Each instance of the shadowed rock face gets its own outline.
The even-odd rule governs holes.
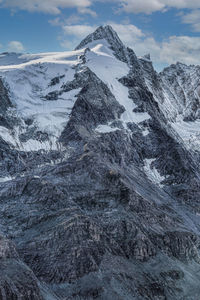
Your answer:
[[[20,259],[13,244],[8,240],[2,236],[0,238],[0,297],[2,300],[11,299],[25,299],[29,300],[34,299],[34,300],[38,299],[40,300],[44,299],[42,295],[39,287],[39,283],[37,279],[33,273]]]
[[[0,79],[0,89],[1,105],[1,114],[6,112],[7,109],[12,106],[12,104],[8,96],[8,92],[2,81],[2,79]]]
[[[56,102],[67,93],[78,89],[75,102],[67,122],[57,141],[57,149],[44,149],[37,151],[26,151],[14,146],[2,134],[0,144],[0,227],[2,234],[0,238],[0,299],[48,299],[72,299],[79,300],[90,299],[109,300],[113,299],[198,300],[200,291],[200,254],[199,151],[190,151],[186,142],[174,127],[176,107],[171,107],[171,115],[167,114],[165,102],[170,93],[180,102],[179,89],[169,84],[171,77],[177,79],[179,66],[173,66],[159,74],[155,73],[149,56],[137,59],[132,49],[126,48],[111,27],[101,27],[93,34],[88,36],[76,49],[86,48],[73,69],[75,74],[73,80],[67,80],[63,74],[51,79],[47,84],[53,89],[43,97],[44,101]],[[87,49],[88,43],[105,39],[114,53],[112,60],[129,70],[120,77],[116,75],[116,79],[106,83],[105,78],[100,76],[97,69],[103,66],[97,63],[95,73],[90,64],[94,50]],[[12,90],[8,93],[0,92],[0,98],[5,117],[13,128],[24,126],[23,119],[20,115],[10,117],[9,111],[12,101]],[[26,121],[27,129],[21,137],[25,142],[35,138],[48,141],[49,137],[46,132],[32,124],[32,118]],[[132,101],[133,121],[127,122],[126,101]],[[111,79],[114,71],[109,65],[108,69]],[[186,89],[185,96],[189,91],[184,83],[181,89]],[[119,95],[124,99],[124,103],[119,101]],[[1,81],[1,91],[5,88]],[[184,75],[188,67],[184,66]],[[195,122],[198,118],[195,110]]]

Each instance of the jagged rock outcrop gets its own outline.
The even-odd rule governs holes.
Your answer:
[[[3,300],[12,299],[43,300],[44,298],[41,290],[39,286],[39,283],[32,271],[21,261],[17,252],[13,244],[7,239],[2,236],[0,238],[0,298]]]
[[[161,74],[162,81],[169,96],[170,101],[173,101],[174,112],[178,114],[182,115],[184,121],[193,121],[200,118],[200,113],[199,90],[200,85],[199,78],[200,74],[200,70],[199,66],[187,66],[178,62],[176,65],[173,65],[168,68],[165,68]]]

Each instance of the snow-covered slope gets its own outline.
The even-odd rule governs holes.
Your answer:
[[[186,147],[191,150],[200,151],[199,145],[200,143],[199,135],[200,109],[200,66],[189,66],[179,63],[172,65],[165,69],[158,75],[154,70],[151,61],[144,60],[143,58],[139,58],[143,66],[145,81],[148,88],[153,95],[166,119],[168,120],[168,124],[171,125],[177,134],[183,141]]]
[[[10,109],[13,113],[22,120],[21,124],[17,124],[12,130],[12,134],[5,134],[1,137],[7,141],[11,142],[16,145],[15,139],[19,148],[26,151],[42,149],[48,149],[56,148],[56,142],[65,126],[79,90],[78,88],[67,93],[63,93],[58,99],[53,99],[49,100],[45,98],[47,94],[55,91],[58,91],[65,82],[73,80],[75,72],[74,68],[79,62],[79,56],[82,51],[74,51],[76,52],[58,53],[50,53],[35,55],[26,55],[27,62],[14,61],[19,64],[11,64],[8,66],[0,65],[0,74],[8,90],[9,96],[14,108]],[[44,142],[35,140],[31,137],[25,142],[21,142],[18,136],[32,130],[36,130],[48,134],[49,138]],[[11,141],[11,136],[14,133],[15,138]],[[27,125],[27,120],[30,125]]]
[[[179,63],[175,64],[165,69],[160,75],[162,79],[162,85],[164,97],[163,102],[161,106],[163,110],[168,116],[172,121],[172,126],[184,141],[187,147],[192,150],[200,150],[200,126],[199,128],[200,120],[200,66],[189,66]]]
[[[87,67],[93,72],[106,84],[120,105],[124,107],[125,111],[117,121],[122,121],[124,129],[127,129],[127,123],[132,122],[138,124],[150,118],[149,113],[139,113],[132,111],[137,107],[129,97],[129,93],[128,88],[122,85],[119,81],[121,77],[126,76],[129,72],[129,67],[127,63],[118,59],[115,54],[115,50],[106,39],[99,39],[97,40],[83,44],[83,48],[72,52],[23,55],[18,56],[13,54],[6,55],[5,66],[1,61],[0,70],[0,74],[8,90],[10,99],[15,107],[9,110],[18,117],[21,118],[22,124],[15,126],[10,132],[1,128],[0,135],[6,142],[10,142],[15,146],[22,150],[29,151],[33,151],[41,149],[57,149],[57,143],[60,136],[69,119],[70,114],[76,100],[76,96],[80,91],[80,87],[67,92],[61,92],[64,84],[73,81],[75,74],[79,72],[79,68]],[[48,139],[44,141],[39,141],[30,136],[26,142],[20,141],[20,135],[25,134],[30,131],[34,132],[36,130],[48,135]],[[104,131],[108,132],[114,130],[109,124],[103,124],[98,126],[97,131]],[[27,121],[32,124],[27,126]],[[81,57],[84,57],[84,63]]]
[[[123,123],[125,128],[127,128],[126,124],[130,122],[137,123],[142,122],[151,117],[146,113],[135,113],[134,110],[137,107],[129,97],[129,93],[128,88],[122,85],[119,81],[121,77],[128,75],[129,71],[129,65],[117,59],[116,58],[113,53],[110,49],[107,41],[98,40],[86,45],[92,50],[87,52],[86,59],[87,60],[86,65],[107,85],[119,103],[121,105],[125,108],[125,112],[121,115],[121,119],[120,119]]]

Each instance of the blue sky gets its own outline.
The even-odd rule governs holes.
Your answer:
[[[0,52],[9,51],[34,53],[38,52],[61,51],[73,49],[85,36],[93,31],[100,25],[111,24],[125,44],[133,48],[137,55],[142,55],[150,53],[155,66],[159,69],[166,65],[179,61],[189,64],[200,64],[200,0],[93,0],[0,0]]]

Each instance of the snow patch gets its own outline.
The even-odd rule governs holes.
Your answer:
[[[0,179],[0,183],[7,182],[12,180],[16,178],[14,177],[9,176],[5,177],[1,177]]]
[[[94,130],[100,133],[108,133],[113,132],[119,129],[120,128],[112,128],[111,126],[107,125],[100,125]]]
[[[200,120],[193,121],[189,122],[185,122],[181,120],[180,121],[173,123],[171,123],[172,126],[179,135],[183,140],[185,144],[188,149],[198,150],[199,152],[200,148]]]
[[[144,164],[144,170],[148,178],[153,182],[157,184],[161,187],[162,187],[164,186],[160,183],[165,179],[165,177],[160,175],[160,174],[155,167],[152,167],[151,164],[157,159],[145,159],[144,162],[145,166]]]
[[[10,130],[2,126],[0,126],[0,137],[6,142],[13,145],[15,147],[17,147],[18,141],[15,137],[14,133]]]
[[[147,128],[142,131],[143,136],[146,136],[150,133],[148,129]]]

